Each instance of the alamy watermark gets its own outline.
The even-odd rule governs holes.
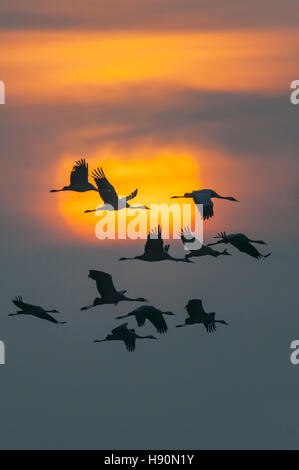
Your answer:
[[[185,227],[189,228],[192,236],[192,244],[185,244],[185,249],[189,250],[192,246],[192,250],[201,248],[203,241],[203,205],[199,204],[173,204],[169,205],[165,204],[152,204],[146,209],[135,209],[132,205],[129,210],[121,210],[126,208],[126,202],[121,202],[117,210],[112,206],[105,205],[105,210],[99,206],[95,211],[95,215],[102,218],[97,222],[95,230],[96,237],[101,240],[108,239],[129,239],[133,240],[140,239],[146,239],[150,233],[151,238],[159,237],[159,233],[155,231],[160,225],[164,239],[181,239],[181,230]],[[194,230],[190,230],[193,225]]]
[[[0,104],[5,104],[5,87],[4,82],[0,80]]]
[[[294,350],[293,351],[290,356],[290,361],[292,365],[298,365],[299,363],[299,340],[293,340],[290,345],[290,349]]]
[[[0,365],[5,365],[5,345],[3,341],[0,341]]]
[[[293,105],[295,105],[299,104],[299,80],[293,80],[291,83],[290,88],[295,90],[291,93],[290,97],[290,100]]]

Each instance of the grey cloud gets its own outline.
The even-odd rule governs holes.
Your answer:
[[[97,146],[101,143],[118,142],[122,144],[149,138],[167,143],[181,141],[219,147],[233,155],[255,158],[278,158],[287,154],[296,154],[299,142],[297,127],[299,107],[291,105],[287,93],[272,95],[248,93],[209,92],[205,91],[173,89],[171,90],[148,88],[145,96],[141,88],[136,87],[128,91],[125,99],[113,103],[101,102],[94,104],[65,104],[49,106],[7,106],[0,130],[3,134],[2,145],[8,149],[14,149],[14,153],[21,152],[26,142],[36,148],[44,142],[48,142],[58,150],[74,146]],[[78,131],[99,126],[113,127],[108,133],[85,135]],[[18,135],[18,139],[7,138],[11,126]]]
[[[265,27],[284,27],[297,26],[299,18],[299,10],[296,0],[287,0],[283,3],[279,0],[254,0],[250,2],[241,2],[234,0],[216,0],[212,2],[204,0],[181,1],[165,0],[133,0],[129,1],[117,0],[103,0],[99,2],[92,0],[54,0],[50,2],[41,2],[37,0],[16,0],[12,3],[8,0],[2,0],[0,8],[0,26],[4,29],[60,29],[75,28],[105,30],[161,30],[204,30],[258,28]]]

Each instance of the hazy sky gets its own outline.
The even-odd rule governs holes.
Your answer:
[[[0,108],[1,202],[1,298],[0,339],[6,343],[7,366],[0,366],[0,448],[131,448],[298,448],[298,370],[289,362],[289,343],[298,337],[297,301],[298,211],[299,205],[298,166],[298,108],[290,103],[290,83],[298,78],[299,12],[298,1],[182,1],[145,0],[131,1],[2,1],[0,5],[0,78],[6,85],[6,104]],[[205,240],[220,231],[240,232],[269,241],[272,257],[260,263],[231,249],[233,258],[198,259],[194,265],[174,264],[118,263],[118,257],[140,254],[143,242],[100,242],[94,236],[96,217],[82,213],[100,202],[95,194],[49,194],[49,189],[67,185],[72,162],[84,156],[92,168],[100,164],[122,193],[138,188],[138,202],[170,203],[170,195],[207,187],[241,200],[239,205],[216,200],[215,218],[204,225]],[[153,305],[177,314],[169,320],[169,333],[154,343],[140,342],[134,354],[128,354],[121,343],[93,344],[93,339],[104,337],[117,323],[116,316],[131,311],[137,304],[102,307],[83,313],[78,310],[96,296],[95,284],[87,278],[88,269],[100,269],[112,273],[117,287],[134,296],[146,296]],[[230,323],[210,336],[200,326],[178,330],[173,327],[185,317],[184,306],[190,298],[203,298],[205,307]],[[19,293],[27,301],[60,310],[68,325],[59,328],[33,318],[8,318],[7,314],[16,311],[10,300]],[[182,255],[182,248],[175,242],[173,252]],[[148,325],[139,333],[152,334],[152,328]]]

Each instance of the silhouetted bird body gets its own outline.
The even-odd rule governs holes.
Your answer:
[[[224,199],[231,201],[238,202],[235,198],[231,197],[225,197],[221,196],[214,191],[209,189],[201,189],[203,190],[198,190],[190,193],[186,193],[182,196],[172,196],[172,198],[192,198],[195,204],[203,205],[203,219],[206,220],[214,216],[214,204],[212,200],[213,198]]]
[[[174,315],[173,313],[168,311],[164,312],[152,306],[141,306],[126,315],[118,316],[117,319],[120,319],[128,317],[134,316],[136,320],[139,327],[144,327],[146,320],[147,320],[153,324],[156,329],[158,333],[163,334],[167,332],[168,328],[163,315]]]
[[[143,261],[154,262],[166,260],[188,262],[190,261],[185,258],[177,258],[170,256],[169,251],[170,245],[165,245],[162,236],[162,231],[159,225],[158,228],[152,229],[147,236],[147,240],[145,244],[144,253],[131,258],[124,257],[120,258],[121,261],[126,260],[134,260],[134,259]]]
[[[94,270],[90,270],[88,277],[96,281],[97,289],[102,298],[95,298],[93,304],[85,307],[82,307],[81,310],[85,310],[89,309],[98,305],[111,304],[117,305],[119,301],[137,301],[144,302],[147,300],[142,297],[134,298],[130,298],[125,296],[126,290],[116,291],[111,275],[107,273],[100,271]]]
[[[225,325],[229,325],[223,320],[215,320],[215,312],[206,313],[203,308],[202,301],[199,299],[193,299],[189,300],[185,308],[186,308],[189,316],[185,321],[185,323],[181,325],[177,325],[177,327],[181,327],[189,325],[198,324],[202,324],[206,327],[207,332],[212,333],[216,331],[216,323],[224,324]]]
[[[117,194],[115,189],[106,177],[102,168],[97,168],[92,174],[93,177],[98,189],[98,191],[104,203],[104,205],[96,209],[90,210],[86,210],[85,213],[100,211],[116,211],[124,208],[141,209],[150,209],[145,206],[131,206],[127,201],[135,198],[137,194],[137,188],[130,195],[123,198],[119,198]]]
[[[210,243],[209,246],[212,246],[223,243],[228,245],[229,243],[240,251],[245,253],[252,257],[257,259],[261,259],[269,257],[271,253],[265,254],[267,255],[263,255],[251,244],[254,243],[264,245],[268,244],[261,240],[253,240],[249,239],[246,235],[241,233],[237,234],[231,234],[227,235],[226,232],[220,232],[215,238],[219,238],[219,241],[214,243]]]
[[[43,319],[55,324],[64,324],[67,322],[60,322],[50,315],[48,314],[51,313],[60,313],[56,310],[46,310],[43,308],[39,306],[34,305],[23,302],[23,300],[21,296],[19,296],[14,299],[13,298],[13,302],[18,308],[22,309],[21,310],[14,314],[9,314],[9,316],[28,315],[34,316],[38,318]]]
[[[111,331],[111,334],[107,335],[104,339],[100,340],[96,340],[93,342],[97,343],[109,341],[123,341],[126,347],[129,352],[133,352],[136,347],[136,339],[156,339],[153,335],[143,336],[137,335],[134,329],[128,329],[128,323],[124,323]]]
[[[97,191],[96,187],[89,183],[88,178],[88,165],[85,159],[80,159],[82,160],[77,161],[72,170],[70,178],[70,185],[66,186],[59,190],[51,190],[50,192],[70,191],[81,192],[93,191]]]
[[[196,244],[200,245],[200,241],[193,237],[189,229],[185,227],[185,229],[181,231],[181,240],[183,245],[191,252],[185,255],[186,259],[193,257],[211,256],[216,258],[222,255],[230,256],[230,252],[229,254],[226,248],[221,252],[213,249],[208,246],[202,244],[200,248],[195,248]]]

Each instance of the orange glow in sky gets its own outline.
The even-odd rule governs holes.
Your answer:
[[[109,150],[101,151],[87,158],[90,171],[99,166],[103,167],[106,177],[115,188],[120,198],[127,195],[137,188],[138,192],[137,197],[129,202],[133,205],[168,204],[178,203],[187,204],[185,199],[171,200],[171,196],[184,194],[188,189],[192,190],[200,187],[199,171],[198,164],[191,153],[179,153],[175,154],[169,151],[155,149],[150,158],[148,150],[139,148],[137,152],[129,155],[120,155],[116,158],[114,153],[109,154]],[[95,226],[99,219],[94,213],[84,214],[85,209],[94,209],[103,203],[99,195],[95,192],[78,193],[67,191],[51,195],[51,197],[57,198],[57,208],[65,223],[73,233],[92,241],[97,241],[95,234]],[[57,188],[68,184],[69,175],[74,161],[78,159],[79,155],[64,155],[61,159],[55,179]],[[127,210],[128,223],[136,215],[133,211]],[[89,182],[93,182],[92,177]]]
[[[145,136],[132,132],[128,141],[122,134],[130,131],[130,112],[138,120],[139,113],[146,119],[149,112],[159,115],[160,107],[167,110],[168,90],[175,96],[183,90],[215,91],[220,92],[287,93],[290,81],[297,76],[297,64],[294,60],[299,34],[293,30],[255,30],[233,31],[186,32],[147,32],[142,33],[69,31],[59,32],[16,31],[0,33],[1,51],[1,78],[6,84],[6,105],[39,104],[42,116],[52,105],[69,107],[71,114],[76,106],[87,105],[100,110],[102,101],[105,105],[103,114],[88,121],[89,110],[81,117],[79,113],[75,121],[66,122],[53,138],[53,142],[43,142],[38,149],[40,175],[35,169],[32,178],[36,179],[36,188],[43,184],[43,196],[36,197],[23,211],[53,227],[53,233],[62,233],[66,238],[76,234],[79,239],[91,242],[95,241],[95,226],[98,218],[91,214],[84,214],[84,210],[96,208],[102,201],[95,192],[81,193],[66,192],[49,195],[48,189],[67,185],[74,161],[85,156],[91,169],[101,165],[120,196],[126,196],[138,187],[138,194],[131,204],[171,204],[170,196],[203,188],[210,188],[237,197],[246,184],[245,163],[240,167],[220,148],[214,149],[212,141],[206,149],[206,143],[190,143],[181,136],[178,143],[172,135],[172,142],[165,151],[165,139],[161,144],[154,130]],[[230,217],[232,207],[223,203],[217,217]],[[45,152],[52,157],[43,160],[43,149],[53,145],[56,150]],[[37,112],[36,108],[28,106],[28,113]],[[211,115],[209,126],[216,124]],[[213,228],[214,219],[207,226]],[[213,150],[217,155],[207,156]],[[174,113],[170,105],[168,113]]]
[[[9,83],[9,94],[19,100],[35,102],[53,101],[92,102],[99,100],[118,100],[128,87],[143,84],[146,92],[147,84],[159,86],[186,87],[211,90],[250,90],[254,91],[283,89],[297,71],[293,58],[295,45],[298,44],[298,33],[291,31],[254,31],[234,32],[221,32],[189,33],[110,33],[102,34],[86,32],[82,34],[73,32],[60,33],[56,32],[2,33],[0,39],[2,45],[1,60],[2,79]]]

